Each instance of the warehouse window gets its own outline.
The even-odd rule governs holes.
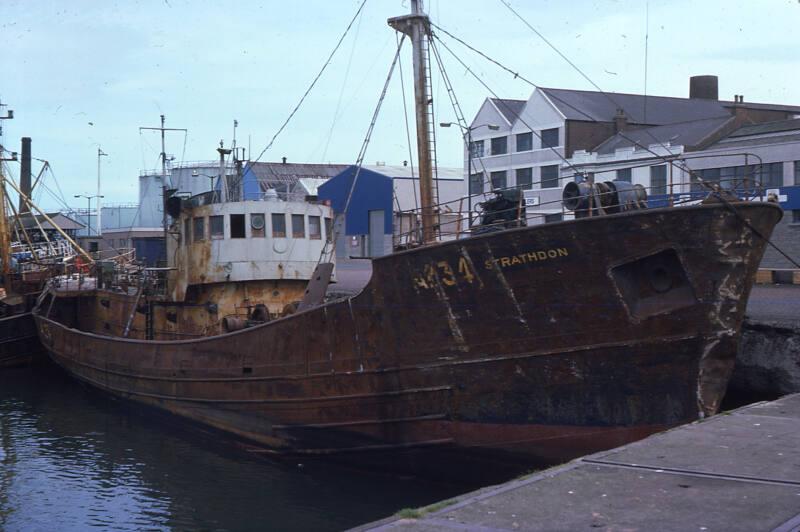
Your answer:
[[[559,128],[554,128],[552,129],[541,130],[541,140],[542,148],[553,148],[559,146]]]
[[[559,185],[559,170],[558,165],[549,165],[547,166],[542,166],[540,171],[541,173],[540,180],[541,184],[541,188],[557,188]]]
[[[484,156],[484,140],[478,140],[476,141],[472,141],[470,148],[470,153],[472,158],[479,158]]]
[[[532,149],[532,132],[527,132],[525,133],[521,133],[516,135],[516,152],[528,151]]]
[[[503,136],[504,137],[496,137],[491,139],[491,155],[498,155],[507,153],[507,137]]]
[[[492,189],[505,189],[507,185],[507,176],[506,171],[496,171],[490,173]]]
[[[470,176],[470,181],[469,185],[470,191],[469,190],[470,195],[474,195],[479,194],[483,192],[483,177],[482,173],[475,173]]]
[[[650,166],[650,193],[654,195],[662,195],[667,193],[667,169],[666,165]]]
[[[520,189],[532,189],[532,168],[521,168],[516,170],[516,187]]]
[[[783,186],[783,162],[772,163],[762,164],[758,170],[756,178],[764,188],[774,188]]]

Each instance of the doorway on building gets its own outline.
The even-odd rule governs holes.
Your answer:
[[[369,257],[376,257],[384,255],[384,221],[385,215],[384,210],[369,210]]]

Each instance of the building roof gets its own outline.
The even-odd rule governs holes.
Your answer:
[[[613,122],[618,108],[623,108],[629,123],[638,124],[661,125],[709,118],[728,117],[732,114],[723,103],[716,100],[654,96],[648,96],[633,94],[549,88],[539,88],[568,120],[609,122]]]
[[[735,119],[731,114],[727,116],[703,119],[637,129],[627,129],[614,135],[599,145],[593,151],[602,154],[614,153],[618,149],[636,147],[645,148],[653,144],[666,146],[675,145],[681,145],[689,149],[696,147],[725,126],[733,123]]]
[[[769,103],[743,102],[743,101],[738,102],[732,101],[722,100],[719,102],[728,108],[740,108],[756,110],[778,111],[790,113],[796,113],[800,114],[800,106],[783,104]]]
[[[53,225],[48,222],[43,215],[36,215],[35,220],[33,214],[27,213],[19,216],[20,221],[25,229],[38,228],[39,224],[44,230],[55,229]],[[75,230],[84,228],[86,226],[59,212],[47,213],[47,216],[53,220],[57,226],[63,230]]]
[[[400,165],[362,165],[365,168],[392,178],[407,179],[418,179],[419,175],[419,168],[415,167]],[[437,167],[436,172],[437,177],[442,180],[464,180],[464,168]]]
[[[508,99],[490,98],[491,101],[508,122],[512,124],[518,119],[527,102],[526,100]]]
[[[741,127],[729,135],[730,138],[774,133],[792,131],[800,129],[800,118],[745,125]]]
[[[349,165],[339,164],[293,163],[270,162],[252,162],[247,164],[247,167],[255,176],[259,180],[295,181],[301,178],[310,178],[325,179],[333,177],[345,170]]]

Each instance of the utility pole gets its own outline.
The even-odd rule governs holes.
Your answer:
[[[422,0],[411,0],[411,15],[390,18],[387,23],[396,30],[410,36],[413,47],[413,62],[418,153],[422,218],[423,243],[432,243],[435,239],[435,214],[433,202],[433,175],[431,151],[431,136],[432,98],[428,81],[428,41],[430,33],[430,20],[423,12]]]
[[[107,156],[107,154],[102,151],[100,147],[98,147],[97,152],[97,207],[96,228],[96,232],[99,237],[101,234],[101,211],[102,207],[101,200],[104,196],[101,193],[101,156]]]
[[[162,164],[162,222],[164,238],[164,257],[166,260],[167,254],[167,243],[168,229],[166,205],[167,199],[167,174],[166,163],[165,140],[165,132],[170,131],[183,131],[184,133],[188,130],[184,128],[165,128],[165,114],[160,116],[160,127],[140,127],[139,130],[155,130],[160,131],[161,139],[161,152],[160,156]],[[170,186],[173,184],[170,181]]]
[[[11,152],[11,157],[7,158],[3,156],[2,135],[2,127],[0,127],[0,259],[2,263],[3,286],[7,295],[11,289],[10,276],[10,238],[7,225],[7,219],[5,207],[6,201],[5,177],[2,164],[6,161],[17,161],[17,152]],[[0,121],[4,120],[13,119],[13,110],[8,110],[6,116],[0,116]],[[3,106],[0,102],[0,110]]]

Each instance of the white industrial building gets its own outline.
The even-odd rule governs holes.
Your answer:
[[[617,140],[640,133],[645,147],[656,143],[655,154],[671,156],[683,150],[702,150],[742,125],[790,119],[800,114],[800,106],[750,103],[737,95],[732,102],[718,100],[717,81],[715,76],[696,76],[690,80],[690,98],[682,98],[545,88],[536,88],[528,100],[486,99],[468,128],[472,145],[464,150],[465,170],[470,171],[470,191],[474,194],[486,194],[495,189],[517,187],[524,190],[529,214],[542,215],[533,222],[562,220],[561,195],[564,184],[574,178],[577,171],[571,164],[589,165],[588,154],[608,155],[597,151],[599,147],[613,145],[614,136]],[[614,145],[615,159],[645,157],[644,153],[626,154],[624,146]],[[628,179],[641,179],[641,170]],[[680,135],[687,135],[686,143],[679,140]],[[628,171],[622,169],[622,179],[627,178]],[[660,142],[651,141],[654,133]],[[474,197],[473,206],[482,198]]]

